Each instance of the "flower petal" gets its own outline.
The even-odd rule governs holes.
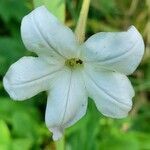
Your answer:
[[[51,14],[44,6],[41,6],[32,11],[31,13],[23,18],[21,26],[21,33],[23,41],[28,50],[30,50],[36,53],[41,56],[42,55],[52,57],[57,56],[58,60],[63,58],[66,57],[70,57],[74,56],[77,52],[77,41],[73,33],[70,29],[59,22],[56,17]]]
[[[98,67],[96,68],[103,66],[111,70],[117,71],[123,73],[127,75],[130,74],[136,69],[140,62],[142,58],[144,51],[144,45],[143,40],[140,34],[134,26],[132,26],[125,32],[118,32],[106,33],[104,32],[96,34],[89,38],[85,43],[86,48],[84,52],[83,52],[86,57],[86,61],[93,63],[93,66]]]
[[[19,100],[24,100],[30,98],[35,95],[42,91],[48,90],[52,79],[55,78],[61,67],[59,66],[53,66],[49,64],[43,62],[40,58],[32,57],[24,57],[22,58],[11,66],[6,74],[6,75],[3,80],[3,83],[6,90],[9,94],[12,99]]]
[[[48,99],[46,111],[46,115],[45,120],[46,120],[46,124],[50,131],[53,132],[53,139],[56,140],[57,140],[62,136],[64,129],[72,125],[78,121],[81,117],[85,115],[87,106],[87,95],[85,90],[85,86],[81,77],[77,72],[66,71],[65,73],[61,75],[61,77],[56,80],[56,83],[55,81],[51,90],[50,90]],[[63,80],[62,78],[63,76]]]
[[[115,118],[119,118],[126,117],[128,113],[131,109],[132,105],[132,98],[134,95],[134,91],[130,82],[126,76],[115,72],[111,72],[106,70],[96,71],[89,68],[84,73],[85,82],[89,96],[90,97],[94,100],[99,111],[103,114],[107,116]]]

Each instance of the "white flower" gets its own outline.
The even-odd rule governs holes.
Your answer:
[[[43,91],[47,91],[48,95],[48,99],[45,118],[47,126],[52,133],[53,131],[53,139],[58,140],[62,135],[65,128],[69,127],[78,121],[82,117],[85,115],[88,101],[88,97],[93,99],[99,111],[106,116],[116,118],[126,117],[132,106],[132,99],[134,95],[134,91],[130,82],[126,76],[132,73],[136,69],[142,58],[144,51],[144,44],[141,36],[134,26],[131,26],[127,31],[123,32],[106,33],[104,32],[95,34],[87,40],[84,44],[80,45],[77,41],[75,36],[71,30],[62,24],[43,6],[36,9],[22,19],[21,32],[23,41],[27,49],[36,53],[39,57],[24,57],[15,63],[10,67],[3,80],[5,89],[9,94],[12,99],[19,100],[24,100],[30,98]]]

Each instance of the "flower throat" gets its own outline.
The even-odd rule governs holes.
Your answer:
[[[65,61],[65,65],[70,68],[73,69],[80,67],[84,66],[83,65],[83,61],[81,59],[77,58],[70,58],[72,59],[68,59]]]

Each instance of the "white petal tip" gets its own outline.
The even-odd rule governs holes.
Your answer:
[[[128,29],[128,31],[133,30],[137,30],[135,26],[131,25]]]
[[[129,32],[130,34],[130,32],[136,35],[138,35],[136,36],[141,38],[142,36],[141,35],[135,26],[131,25],[128,29],[127,32]]]
[[[141,49],[137,49],[140,50],[141,53],[139,54],[141,54],[140,57],[141,55],[140,62],[144,54],[145,45],[143,39],[142,35],[140,33],[136,27],[132,25],[132,26],[129,27],[127,31],[129,34],[134,35],[134,39],[138,42],[135,43],[140,44],[139,47]]]
[[[132,33],[138,35],[139,36],[140,35],[141,36],[139,32],[135,26],[131,25],[127,30],[128,33]]]
[[[13,89],[9,81],[10,80],[6,78],[8,77],[4,77],[3,80],[3,85],[5,89],[9,95],[12,100],[17,101],[22,101],[28,99],[28,97],[21,97],[16,94]]]
[[[58,128],[54,128],[50,130],[53,132],[53,136],[52,137],[54,141],[56,141],[60,139],[63,135],[63,130],[62,130]]]
[[[15,95],[13,91],[12,91],[8,81],[5,76],[3,79],[3,85],[5,89],[7,92],[8,94],[9,92],[10,97],[13,99],[15,99]]]

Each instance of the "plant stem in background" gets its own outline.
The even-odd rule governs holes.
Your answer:
[[[84,42],[85,38],[86,24],[89,10],[90,0],[83,0],[83,2],[79,18],[75,32],[77,39],[80,43]]]
[[[137,8],[137,6],[139,2],[139,0],[132,0],[131,5],[128,12],[127,13],[128,16],[132,16],[135,11]]]

